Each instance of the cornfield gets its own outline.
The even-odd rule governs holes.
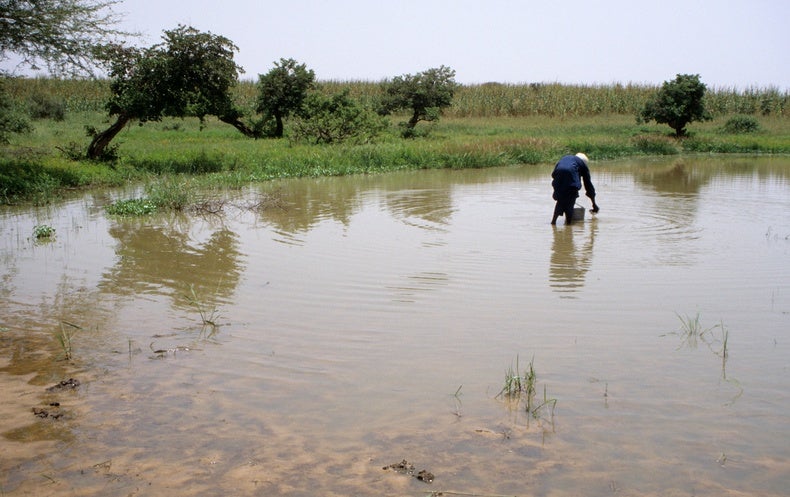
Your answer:
[[[525,117],[529,116],[568,117],[607,115],[636,115],[659,86],[630,84],[592,85],[567,85],[556,83],[509,84],[486,83],[478,85],[462,85],[458,87],[451,107],[443,112],[446,117]],[[42,97],[62,102],[68,112],[103,111],[109,94],[109,80],[37,78],[12,78],[7,81],[6,87],[12,98],[24,103],[35,97]],[[770,87],[740,90],[733,88],[708,88],[705,98],[705,106],[715,116],[741,114],[785,117],[790,113],[790,92]],[[374,104],[380,92],[380,83],[369,81],[320,81],[317,86],[318,91],[331,94],[348,88],[352,97],[370,105]],[[235,97],[240,107],[249,112],[254,110],[257,92],[254,81],[243,80],[235,87]]]

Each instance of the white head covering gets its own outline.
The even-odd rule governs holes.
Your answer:
[[[589,167],[589,160],[586,154],[579,152],[580,153],[576,153],[575,156],[581,159],[585,164],[585,165]]]

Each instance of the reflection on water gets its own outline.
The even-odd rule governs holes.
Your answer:
[[[228,301],[238,282],[243,270],[242,258],[238,248],[238,235],[224,226],[198,234],[203,240],[195,239],[193,234],[180,223],[162,226],[156,226],[126,222],[114,222],[107,231],[116,242],[116,264],[103,274],[99,289],[112,294],[137,294],[154,293],[169,294],[174,297],[186,295],[193,288],[198,295],[210,295],[212,304],[222,301]],[[183,298],[175,301],[183,303]]]
[[[784,495],[790,474],[790,449],[786,446],[790,297],[790,216],[776,216],[790,208],[790,160],[770,158],[600,162],[592,169],[602,212],[573,226],[551,226],[550,166],[456,171],[433,171],[272,182],[230,196],[223,217],[169,215],[131,220],[107,218],[101,206],[118,192],[92,194],[42,209],[5,209],[0,215],[0,384],[1,388],[0,493],[26,495],[132,495],[140,493],[190,495],[414,495],[452,490],[481,495]],[[558,405],[550,428],[496,401],[505,370],[517,358],[534,362],[539,384]],[[701,329],[728,332],[703,335],[714,347],[678,347],[678,316],[699,316]],[[72,362],[62,361],[57,336],[62,321],[78,324]],[[432,485],[381,468],[405,460],[436,475]],[[38,244],[29,236],[35,224],[52,224],[58,236],[49,244]],[[69,416],[60,420],[35,418],[30,410],[56,402]],[[82,387],[70,393],[47,393],[45,387],[70,376],[80,377]],[[200,324],[200,311],[222,316],[209,341]],[[247,209],[260,194],[279,200],[258,210]]]
[[[572,297],[584,284],[585,276],[590,268],[597,225],[595,217],[585,223],[562,227],[552,226],[553,238],[550,270],[549,277],[550,284],[554,290],[566,297]]]

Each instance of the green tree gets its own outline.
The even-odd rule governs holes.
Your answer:
[[[677,137],[686,136],[686,125],[692,122],[710,120],[711,116],[704,106],[703,100],[707,86],[700,81],[699,75],[678,74],[674,81],[665,81],[656,93],[645,105],[642,111],[637,117],[637,122],[647,122],[654,121],[660,124],[667,124],[674,130]]]
[[[379,111],[383,115],[388,115],[399,110],[408,110],[412,113],[410,119],[405,123],[406,131],[405,136],[411,136],[415,127],[419,121],[434,121],[438,120],[441,110],[451,105],[457,85],[454,79],[455,71],[443,65],[438,68],[432,68],[413,75],[408,74],[396,77],[383,83],[383,95]]]
[[[315,78],[315,71],[307,69],[305,64],[300,64],[293,59],[280,59],[270,71],[264,75],[259,75],[258,87],[257,112],[263,115],[266,120],[275,119],[274,129],[270,132],[271,136],[279,138],[283,136],[284,130],[283,119],[296,112],[300,109],[307,95],[308,90],[314,88]]]
[[[333,95],[323,95],[319,93],[312,93],[307,96],[293,126],[294,130],[293,134],[294,138],[310,140],[316,143],[338,143],[350,140],[364,142],[373,138],[386,127],[386,122],[374,112],[349,96],[349,88]]]
[[[88,149],[87,157],[95,159],[101,158],[107,146],[123,127],[131,121],[138,120],[141,124],[150,121],[157,121],[164,117],[181,117],[194,116],[202,120],[209,115],[217,116],[221,121],[232,125],[247,136],[255,136],[254,132],[241,121],[242,112],[232,102],[231,91],[237,82],[241,68],[232,60],[237,47],[227,38],[180,25],[177,29],[164,32],[163,42],[147,49],[126,48],[118,46],[106,48],[102,58],[109,62],[111,78],[111,97],[107,104],[108,113],[117,120],[105,131],[93,133],[93,139]]]

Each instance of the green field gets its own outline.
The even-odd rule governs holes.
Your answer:
[[[715,119],[688,125],[689,137],[678,141],[667,125],[637,124],[635,116],[656,88],[630,85],[580,86],[533,84],[515,85],[489,84],[459,87],[452,105],[438,123],[418,125],[430,131],[424,138],[401,139],[397,125],[399,116],[392,116],[390,129],[373,142],[360,144],[312,145],[287,139],[249,139],[228,125],[210,119],[202,125],[197,119],[168,119],[139,126],[135,122],[120,133],[112,145],[116,146],[117,160],[107,163],[71,159],[87,148],[86,126],[104,130],[111,121],[102,109],[109,94],[106,81],[35,79],[10,80],[6,88],[19,107],[30,107],[41,102],[63,110],[64,120],[35,119],[33,133],[12,136],[9,144],[0,147],[0,203],[48,202],[67,189],[150,182],[177,175],[188,175],[195,188],[234,188],[275,178],[376,173],[403,169],[466,168],[552,163],[563,154],[584,151],[593,161],[635,156],[713,153],[790,154],[790,94],[773,89],[709,89],[705,102]],[[379,85],[369,82],[321,82],[318,91],[333,92],[346,87],[360,101],[373,102]],[[727,120],[737,115],[752,116],[759,124],[758,132],[730,133],[722,131]],[[235,90],[241,108],[252,109],[255,99],[255,85],[243,81]]]

